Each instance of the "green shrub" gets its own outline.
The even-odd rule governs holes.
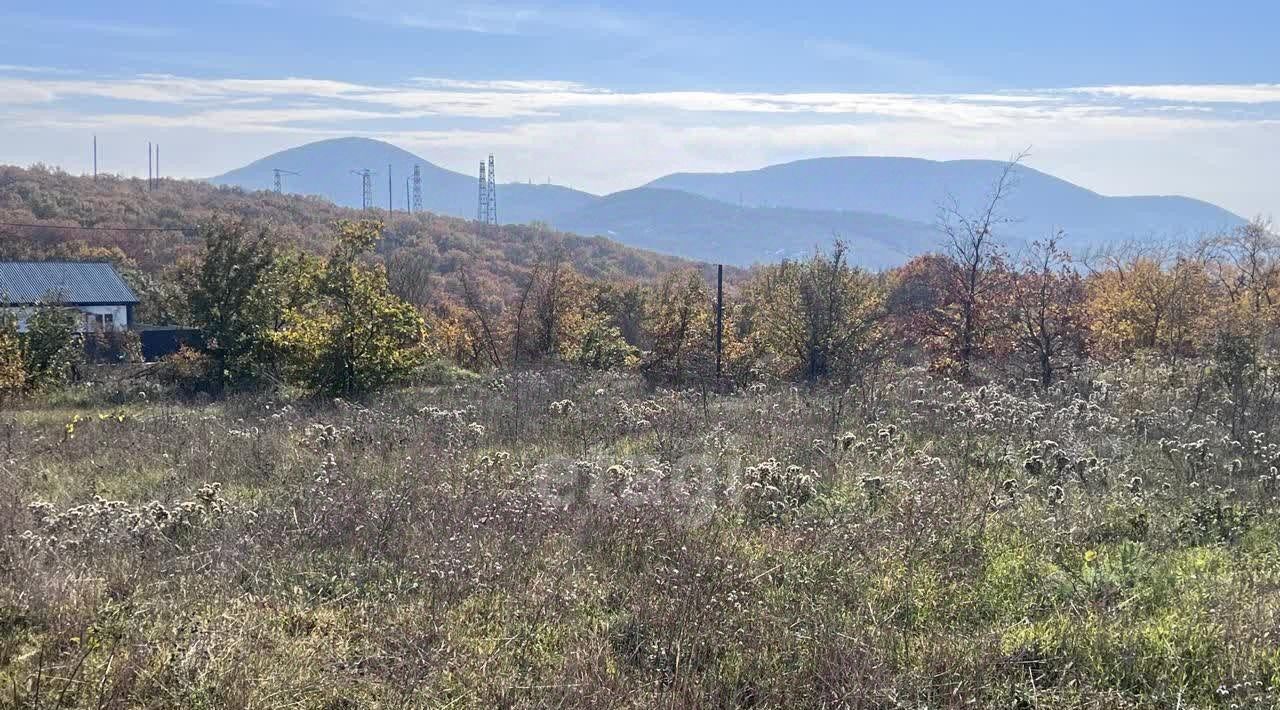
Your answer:
[[[27,321],[27,332],[22,335],[23,363],[26,375],[27,388],[33,390],[51,389],[66,384],[72,377],[75,365],[81,360],[83,355],[78,342],[77,319],[73,311],[56,305],[42,305],[35,309]]]
[[[0,311],[0,399],[20,393],[26,388],[26,372],[24,364],[22,340],[18,332],[16,318],[8,311]]]
[[[275,342],[285,354],[286,371],[292,380],[312,389],[338,395],[360,395],[392,383],[407,380],[424,360],[424,321],[416,309],[390,292],[383,267],[364,265],[360,260],[376,243],[382,225],[376,222],[340,222],[338,241],[318,280],[315,299],[290,310],[286,315],[284,328],[275,334]]]

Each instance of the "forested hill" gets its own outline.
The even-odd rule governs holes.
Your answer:
[[[196,236],[187,229],[217,216],[239,216],[271,227],[285,244],[318,254],[328,249],[335,220],[368,217],[388,220],[385,210],[367,212],[341,207],[319,198],[215,186],[201,181],[163,180],[150,192],[144,180],[108,176],[80,177],[38,166],[28,169],[0,165],[0,224],[41,224],[40,228],[0,226],[0,259],[37,258],[107,258],[136,273],[154,277],[164,274],[199,248]],[[481,226],[467,220],[424,213],[411,215],[398,211],[391,216],[379,251],[393,277],[422,280],[419,296],[425,301],[438,286],[456,292],[457,276],[464,268],[486,294],[498,299],[509,294],[524,272],[556,250],[587,277],[617,280],[646,280],[695,262],[630,247],[601,237],[586,238],[532,225]],[[176,231],[141,231],[161,228]]]

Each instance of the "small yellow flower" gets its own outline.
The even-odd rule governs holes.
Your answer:
[[[1084,552],[1084,561],[1087,563],[1094,561],[1098,555],[1097,551],[1091,549]]]

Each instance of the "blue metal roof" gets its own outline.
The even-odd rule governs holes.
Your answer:
[[[139,300],[111,264],[82,262],[0,262],[0,304],[6,303],[14,305],[56,301],[71,305],[95,305],[136,304]]]

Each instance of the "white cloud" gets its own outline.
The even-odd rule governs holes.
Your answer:
[[[459,90],[518,91],[543,92],[572,91],[588,91],[589,87],[578,82],[567,81],[511,80],[466,80],[430,77],[415,77],[410,81],[414,84],[442,89]]]
[[[1220,104],[1253,104],[1280,103],[1280,84],[1211,84],[1207,85],[1168,85],[1083,87],[1071,90],[1071,92],[1136,100]]]
[[[0,104],[48,103],[79,98],[96,98],[178,106],[252,100],[327,100],[399,110],[404,118],[427,116],[500,119],[561,116],[591,110],[750,114],[837,115],[918,118],[991,125],[1061,116],[1083,116],[1115,111],[1115,107],[1068,101],[1057,95],[1025,94],[927,94],[831,92],[782,93],[756,92],[672,91],[615,92],[571,82],[522,80],[478,81],[429,78],[412,80],[408,85],[378,86],[309,78],[255,79],[208,79],[160,75],[146,75],[134,77],[81,80],[0,77]]]
[[[382,0],[351,0],[328,7],[329,11],[365,21],[438,31],[509,35],[546,35],[570,32],[639,37],[650,36],[665,29],[670,32],[670,17],[664,23],[648,15],[605,8],[598,5],[579,3],[538,3],[499,1],[476,2],[471,0],[431,1],[406,4]]]
[[[1105,193],[1178,193],[1209,199],[1240,213],[1279,212],[1266,158],[1280,153],[1280,108],[1261,100],[1278,86],[1124,86],[981,93],[614,91],[570,81],[523,79],[479,80],[426,77],[391,86],[298,77],[244,79],[151,75],[89,79],[0,67],[0,119],[9,131],[0,132],[0,160],[54,160],[66,141],[91,130],[128,141],[160,139],[188,177],[215,174],[260,157],[263,148],[278,149],[324,136],[363,135],[391,140],[442,164],[470,173],[475,156],[500,150],[506,175],[553,180],[599,193],[631,187],[672,171],[745,169],[798,158],[838,154],[894,154],[938,158],[998,158],[1030,145],[1035,148],[1033,165]]]

